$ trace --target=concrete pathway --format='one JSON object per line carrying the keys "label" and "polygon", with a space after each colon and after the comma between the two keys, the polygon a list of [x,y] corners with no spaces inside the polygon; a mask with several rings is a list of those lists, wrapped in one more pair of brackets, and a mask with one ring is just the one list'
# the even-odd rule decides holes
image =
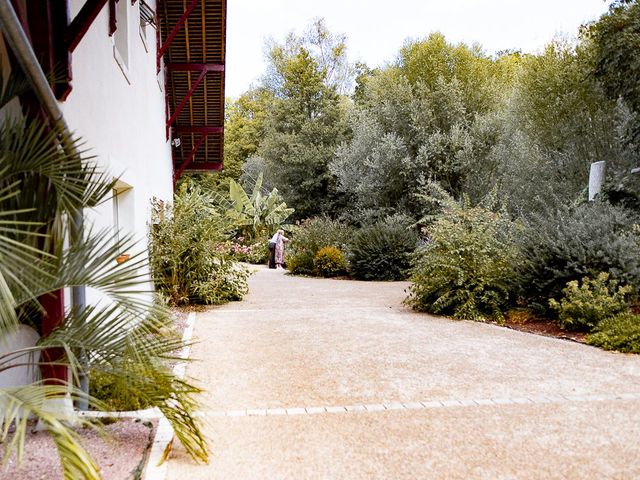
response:
{"label": "concrete pathway", "polygon": [[203,418],[212,449],[210,465],[194,464],[177,445],[168,464],[168,480],[233,479],[640,479],[640,356],[609,353],[583,345],[472,322],[455,321],[414,313],[401,305],[407,283],[358,282],[294,277],[260,267],[250,282],[251,292],[245,301],[211,309],[198,315],[194,334],[200,342],[192,349],[192,357],[200,360],[188,366],[187,375],[197,379],[206,392],[201,399]]}

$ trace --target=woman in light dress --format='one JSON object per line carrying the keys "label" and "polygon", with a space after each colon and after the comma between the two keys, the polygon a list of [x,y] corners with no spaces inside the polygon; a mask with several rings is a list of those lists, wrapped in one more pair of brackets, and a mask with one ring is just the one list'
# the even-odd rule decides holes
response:
{"label": "woman in light dress", "polygon": [[269,242],[275,243],[275,264],[277,269],[282,268],[284,263],[285,244],[289,242],[288,238],[284,236],[284,232],[281,228],[274,235]]}

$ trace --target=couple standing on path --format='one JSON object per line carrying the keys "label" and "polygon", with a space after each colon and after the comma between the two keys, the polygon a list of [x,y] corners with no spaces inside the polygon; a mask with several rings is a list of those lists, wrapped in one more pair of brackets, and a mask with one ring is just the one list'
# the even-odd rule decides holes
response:
{"label": "couple standing on path", "polygon": [[269,248],[270,252],[269,261],[269,268],[275,269],[276,268],[283,268],[284,258],[285,244],[289,242],[288,238],[284,236],[284,231],[280,228],[273,236],[269,241]]}

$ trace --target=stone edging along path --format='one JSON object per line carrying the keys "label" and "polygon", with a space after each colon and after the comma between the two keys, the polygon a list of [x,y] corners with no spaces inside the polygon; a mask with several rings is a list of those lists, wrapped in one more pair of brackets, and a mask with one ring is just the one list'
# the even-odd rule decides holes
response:
{"label": "stone edging along path", "polygon": [[392,410],[414,410],[465,407],[534,404],[551,404],[571,402],[583,402],[629,400],[640,400],[640,393],[620,393],[622,394],[596,395],[567,395],[539,396],[512,398],[469,399],[470,400],[455,399],[413,402],[393,402],[377,404],[348,405],[344,406],[327,406],[257,409],[198,412],[198,416],[205,417],[244,417],[251,416],[296,415],[310,415],[332,413],[367,412],[378,412]]}
{"label": "stone edging along path", "polygon": [[[174,438],[174,432],[168,420],[160,413],[160,418],[147,463],[142,476],[142,480],[163,480],[166,478],[167,466],[165,461],[171,449]],[[191,312],[188,316],[187,323],[183,334],[182,341],[187,345],[178,353],[177,357],[187,360],[190,354],[190,343],[192,339],[196,316],[195,312]],[[178,362],[174,367],[174,374],[180,378],[184,378],[186,369],[186,361]]]}

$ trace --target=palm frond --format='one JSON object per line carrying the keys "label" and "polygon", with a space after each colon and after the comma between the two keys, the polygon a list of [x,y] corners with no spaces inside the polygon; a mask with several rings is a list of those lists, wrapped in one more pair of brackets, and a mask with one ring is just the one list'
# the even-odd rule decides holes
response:
{"label": "palm frond", "polygon": [[[58,450],[65,480],[83,479],[88,480],[98,480],[102,478],[98,467],[90,456],[81,445],[79,436],[66,423],[78,423],[82,426],[96,428],[87,420],[75,416],[70,417],[61,411],[49,411],[46,407],[46,400],[70,395],[73,400],[84,396],[68,385],[45,385],[40,382],[35,384],[9,389],[0,389],[0,424],[3,428],[0,432],[0,441],[4,443],[4,463],[15,453],[19,463],[22,459],[28,426],[27,419],[33,416],[41,420],[46,429],[50,434]],[[13,433],[9,433],[13,425]]]}
{"label": "palm frond", "polygon": [[101,309],[91,307],[77,315],[72,313],[63,327],[56,330],[39,344],[43,348],[61,347],[70,352],[83,348],[89,353],[89,369],[121,380],[119,387],[125,395],[144,399],[145,403],[159,408],[172,425],[176,434],[190,454],[195,458],[203,461],[207,459],[206,443],[197,422],[190,412],[196,410],[196,404],[192,399],[193,394],[201,392],[198,388],[178,378],[166,366],[164,361],[175,358],[175,352],[185,346],[180,338],[159,334],[162,326],[161,307],[145,316],[133,319],[116,304]]}
{"label": "palm frond", "polygon": [[65,142],[78,152],[74,157],[60,147],[60,133],[48,129],[43,123],[20,120],[0,125],[0,169],[3,173],[4,182],[21,180],[21,192],[35,192],[36,195],[20,195],[19,200],[23,202],[34,203],[32,206],[45,213],[44,204],[56,210],[57,214],[66,213],[71,215],[81,209],[93,206],[111,192],[114,183],[105,172],[100,171],[80,140],[75,138],[63,138]]}
{"label": "palm frond", "polygon": [[[100,170],[80,140],[51,129],[39,122],[24,120],[5,120],[0,125],[0,336],[32,315],[39,316],[42,308],[37,299],[63,288],[82,285],[100,290],[112,300],[108,306],[91,306],[82,311],[70,311],[62,326],[41,341],[31,351],[60,347],[66,354],[56,362],[68,366],[75,380],[82,367],[78,353],[86,350],[90,368],[105,370],[125,381],[128,388],[146,397],[151,404],[158,406],[172,423],[177,434],[194,457],[206,461],[206,445],[197,423],[190,413],[195,407],[192,396],[198,389],[176,378],[166,366],[166,362],[183,343],[173,337],[159,334],[162,329],[161,312],[150,303],[151,295],[146,254],[140,253],[119,266],[114,261],[121,251],[136,251],[132,238],[116,239],[111,231],[88,231],[68,248],[65,244],[71,219],[83,209],[93,207],[108,197],[115,182],[109,174]],[[58,448],[66,478],[96,479],[100,476],[94,462],[79,445],[77,434],[69,428],[62,413],[50,413],[43,407],[45,399],[62,395],[69,390],[72,398],[79,399],[83,396],[71,386],[53,386],[37,383],[29,386],[0,390],[0,421],[3,427],[0,440],[8,439],[10,426],[16,427],[5,454],[16,452],[21,458],[27,417],[35,416],[44,422]],[[18,88],[1,81],[5,85],[2,94],[15,93]],[[10,356],[0,359],[0,366],[9,364]],[[195,196],[190,201],[196,202],[201,197]],[[202,214],[209,215],[205,207]]]}
{"label": "palm frond", "polygon": [[0,334],[12,332],[19,324],[16,312],[17,305],[13,296],[13,294],[6,281],[0,268]]}
{"label": "palm frond", "polygon": [[5,79],[3,69],[0,72],[0,110],[7,104],[15,98],[29,91],[30,87],[29,83],[20,70],[16,69],[12,71],[12,74]]}

